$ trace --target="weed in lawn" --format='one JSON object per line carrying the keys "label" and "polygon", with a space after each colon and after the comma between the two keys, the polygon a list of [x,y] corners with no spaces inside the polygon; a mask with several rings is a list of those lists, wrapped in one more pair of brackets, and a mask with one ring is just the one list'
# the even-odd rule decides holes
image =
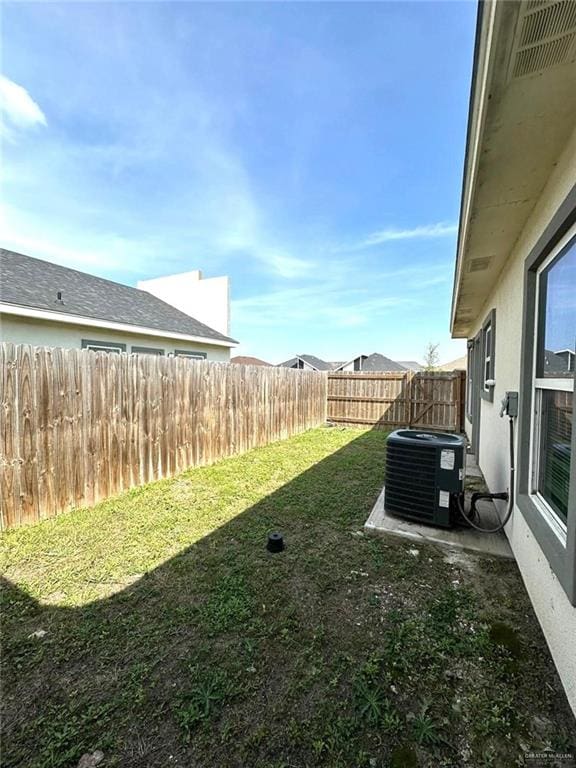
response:
{"label": "weed in lawn", "polygon": [[194,729],[201,723],[210,720],[223,704],[227,700],[234,694],[233,682],[226,673],[220,670],[206,670],[200,671],[196,665],[190,668],[190,677],[196,681],[188,690],[181,694],[175,709],[175,718],[184,732],[185,741],[190,741]]}
{"label": "weed in lawn", "polygon": [[[327,724],[323,722],[317,736],[311,739],[312,751],[316,758],[322,762],[329,761],[330,765],[344,765],[351,764],[348,755],[353,752],[355,740],[358,732],[358,720],[353,717],[337,716]],[[310,726],[314,731],[314,725]]]}
{"label": "weed in lawn", "polygon": [[412,733],[416,742],[420,745],[432,745],[438,742],[439,738],[436,723],[429,714],[430,704],[424,703],[419,713],[412,717]]}
{"label": "weed in lawn", "polygon": [[471,694],[470,699],[471,710],[475,711],[475,717],[477,721],[476,729],[479,735],[505,737],[518,725],[523,713],[519,712],[516,706],[512,692],[504,685],[496,685],[488,692],[482,692],[485,694]]}
{"label": "weed in lawn", "polygon": [[377,661],[370,659],[354,682],[353,688],[355,709],[359,720],[378,727],[380,732],[390,734],[396,732],[400,725],[400,719],[395,709],[387,697],[381,684],[375,680],[380,667]]}
{"label": "weed in lawn", "polygon": [[[116,707],[114,701],[90,706],[85,709],[79,704],[72,702],[66,708],[48,707],[45,716],[30,721],[24,730],[23,737],[41,728],[44,739],[44,745],[34,757],[34,765],[38,768],[65,768],[76,763],[83,753],[96,748],[106,751],[114,745],[113,736],[100,734],[101,726],[111,723],[111,716]],[[28,764],[23,752],[21,765]]]}
{"label": "weed in lawn", "polygon": [[361,720],[365,720],[369,723],[374,725],[380,722],[387,705],[387,701],[381,688],[373,683],[368,681],[361,677],[355,684],[354,688],[356,709]]}

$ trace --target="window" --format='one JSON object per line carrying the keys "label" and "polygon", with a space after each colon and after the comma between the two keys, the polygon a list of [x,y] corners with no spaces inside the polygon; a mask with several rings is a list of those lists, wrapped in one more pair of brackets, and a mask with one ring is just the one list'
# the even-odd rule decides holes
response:
{"label": "window", "polygon": [[138,346],[132,346],[130,351],[134,354],[141,354],[160,355],[164,355],[164,350],[159,348],[153,348]]}
{"label": "window", "polygon": [[474,370],[475,361],[474,358],[474,339],[469,339],[467,347],[467,373],[466,371],[467,378],[466,385],[467,383],[466,400],[466,412],[468,420],[472,423],[473,421],[473,411],[472,404],[473,392]]}
{"label": "window", "polygon": [[118,353],[126,351],[126,345],[121,343],[117,343],[105,341],[90,340],[82,339],[81,343],[82,349],[90,349],[94,351],[102,351],[110,353]]}
{"label": "window", "polygon": [[560,535],[565,536],[567,526],[570,485],[574,385],[573,358],[576,330],[576,239],[572,239],[559,253],[552,253],[537,271],[536,349],[533,380],[533,403],[531,492],[544,513],[550,515],[550,522],[559,528]]}
{"label": "window", "polygon": [[575,348],[576,316],[576,184],[554,215],[525,261],[521,369],[517,450],[517,505],[569,600],[576,607],[576,466],[572,458],[576,451],[576,432],[573,428],[574,390],[573,352]]}
{"label": "window", "polygon": [[493,309],[484,322],[482,329],[482,370],[481,381],[482,383],[481,394],[484,399],[493,402],[494,386],[487,382],[495,380],[495,310]]}
{"label": "window", "polygon": [[174,353],[175,356],[184,357],[194,359],[207,359],[207,353],[205,352],[194,351],[182,350],[175,350]]}

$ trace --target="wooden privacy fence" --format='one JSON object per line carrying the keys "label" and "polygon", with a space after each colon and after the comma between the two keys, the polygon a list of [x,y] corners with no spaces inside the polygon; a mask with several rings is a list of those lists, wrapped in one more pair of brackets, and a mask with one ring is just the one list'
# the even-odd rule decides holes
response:
{"label": "wooden privacy fence", "polygon": [[405,372],[380,373],[328,373],[328,420],[334,423],[372,425],[388,429],[404,426],[462,432],[464,424],[465,371],[443,372]]}
{"label": "wooden privacy fence", "polygon": [[326,375],[273,367],[239,366],[158,356],[113,354],[76,349],[45,348],[3,343],[0,347],[0,399],[1,403],[0,482],[2,502],[1,523],[4,528],[49,517],[69,508],[88,505],[118,492],[160,478],[277,440],[326,422]]}

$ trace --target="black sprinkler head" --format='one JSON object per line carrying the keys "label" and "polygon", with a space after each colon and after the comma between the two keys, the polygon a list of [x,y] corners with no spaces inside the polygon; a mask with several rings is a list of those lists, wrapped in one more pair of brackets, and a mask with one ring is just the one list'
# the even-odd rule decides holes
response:
{"label": "black sprinkler head", "polygon": [[267,550],[272,553],[280,552],[284,550],[284,542],[282,534],[275,532],[273,532],[268,535]]}

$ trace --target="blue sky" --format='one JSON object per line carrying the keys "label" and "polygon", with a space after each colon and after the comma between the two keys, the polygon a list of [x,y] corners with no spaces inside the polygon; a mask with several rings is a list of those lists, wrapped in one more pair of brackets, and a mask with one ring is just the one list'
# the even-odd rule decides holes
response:
{"label": "blue sky", "polygon": [[241,341],[240,352],[278,361],[304,351],[335,361],[377,351],[396,359],[421,359],[428,341],[439,342],[443,361],[464,354],[464,342],[449,340],[449,316],[476,11],[475,2],[328,3],[19,3],[3,5],[3,91],[4,97],[2,223],[4,246],[133,285],[140,279],[199,268],[209,277],[228,273],[232,281],[232,334]]}

